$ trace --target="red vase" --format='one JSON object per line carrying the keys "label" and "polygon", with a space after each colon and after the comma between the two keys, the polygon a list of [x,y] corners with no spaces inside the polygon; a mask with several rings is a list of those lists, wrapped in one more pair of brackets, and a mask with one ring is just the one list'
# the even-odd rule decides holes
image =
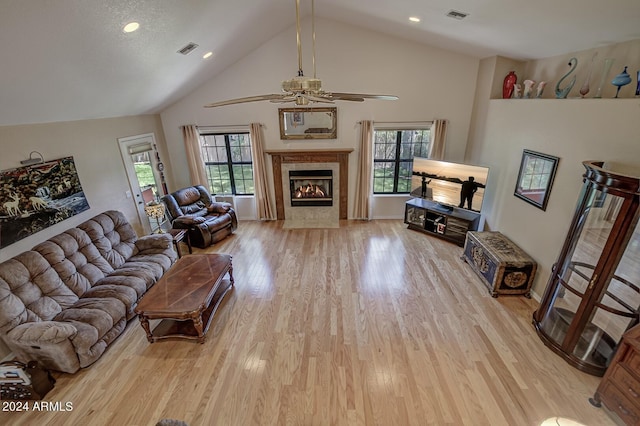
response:
{"label": "red vase", "polygon": [[510,71],[508,75],[505,78],[503,84],[503,98],[506,99],[510,99],[512,96],[514,89],[514,87],[517,81],[517,77],[514,71]]}

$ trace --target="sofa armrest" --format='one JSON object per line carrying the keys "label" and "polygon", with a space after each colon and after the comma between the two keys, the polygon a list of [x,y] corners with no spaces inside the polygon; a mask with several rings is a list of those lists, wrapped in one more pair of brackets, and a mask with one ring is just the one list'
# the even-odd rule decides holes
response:
{"label": "sofa armrest", "polygon": [[144,252],[148,250],[155,250],[159,249],[163,250],[168,249],[172,247],[172,235],[165,233],[160,234],[156,234],[146,235],[138,239],[135,244],[139,252]]}
{"label": "sofa armrest", "polygon": [[69,323],[54,321],[43,321],[39,322],[24,323],[12,329],[7,335],[9,339],[21,345],[55,344],[74,337],[77,333],[76,327]]}

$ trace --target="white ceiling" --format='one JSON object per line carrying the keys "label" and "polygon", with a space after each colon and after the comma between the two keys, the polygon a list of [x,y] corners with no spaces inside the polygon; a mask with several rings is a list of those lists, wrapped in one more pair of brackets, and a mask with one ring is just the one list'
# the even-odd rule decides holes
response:
{"label": "white ceiling", "polygon": [[[159,112],[253,50],[272,37],[295,24],[295,0],[0,0],[0,125],[9,125],[123,116]],[[640,0],[317,0],[315,8],[318,16],[483,58],[498,55],[522,59],[542,58],[640,38]],[[141,22],[141,29],[129,35],[122,32],[124,24],[133,20]],[[191,41],[200,45],[191,55],[184,56],[175,52]],[[459,21],[444,16],[451,9],[469,13],[466,19]],[[310,0],[302,0],[302,16],[310,15]],[[408,22],[408,16],[418,16],[423,20],[417,24]],[[201,55],[210,50],[215,54],[205,61]]]}

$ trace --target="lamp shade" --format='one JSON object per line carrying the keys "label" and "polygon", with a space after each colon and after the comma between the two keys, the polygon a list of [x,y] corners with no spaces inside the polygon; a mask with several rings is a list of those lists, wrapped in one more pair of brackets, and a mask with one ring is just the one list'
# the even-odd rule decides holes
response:
{"label": "lamp shade", "polygon": [[158,220],[163,218],[165,214],[165,208],[163,204],[157,204],[153,205],[148,205],[144,207],[146,215],[151,218]]}

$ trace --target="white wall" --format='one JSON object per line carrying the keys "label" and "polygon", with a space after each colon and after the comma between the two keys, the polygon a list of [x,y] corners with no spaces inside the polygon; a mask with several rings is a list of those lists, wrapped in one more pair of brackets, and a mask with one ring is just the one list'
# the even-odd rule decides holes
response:
{"label": "white wall", "polygon": [[[316,19],[317,73],[326,91],[390,94],[399,95],[400,101],[367,101],[363,103],[337,102],[338,111],[338,140],[314,141],[282,141],[279,136],[278,105],[262,102],[207,109],[202,105],[216,101],[259,94],[279,93],[281,80],[295,77],[297,68],[295,29],[291,28],[272,39],[185,98],[162,112],[161,116],[174,171],[174,181],[170,182],[170,190],[190,185],[180,126],[187,124],[196,124],[201,126],[248,124],[252,122],[264,123],[266,150],[317,148],[354,148],[350,158],[349,206],[348,215],[352,214],[358,150],[358,121],[365,119],[380,121],[430,121],[439,117],[450,120],[446,158],[452,161],[460,161],[464,159],[474,96],[478,63],[477,59],[327,20]],[[405,198],[376,199],[375,211],[381,216],[402,217]],[[312,76],[310,40],[303,37],[303,52],[305,75]],[[270,187],[272,191],[271,159],[268,157]],[[238,211],[240,217],[248,217],[244,212]],[[309,28],[309,22],[303,22],[302,27]]]}
{"label": "white wall", "polygon": [[69,228],[77,225],[97,214],[110,209],[121,210],[135,227],[138,233],[142,232],[133,199],[125,196],[129,186],[118,144],[117,138],[147,133],[155,133],[161,156],[165,159],[163,134],[158,115],[145,115],[119,118],[0,127],[0,170],[12,169],[20,166],[20,161],[29,157],[29,153],[34,150],[43,154],[45,161],[68,156],[73,156],[82,186],[88,201],[90,209],[6,247],[0,250],[0,261],[4,261]]}
{"label": "white wall", "polygon": [[[470,159],[491,167],[484,212],[488,229],[502,232],[519,245],[538,262],[539,267],[533,291],[540,296],[543,292],[553,264],[560,251],[573,215],[584,172],[582,161],[591,160],[609,161],[634,166],[640,166],[640,149],[638,143],[640,132],[640,121],[638,115],[640,99],[564,99],[496,100],[488,101],[480,150],[472,150],[474,154]],[[546,211],[541,210],[513,196],[523,148],[561,157]]]}
{"label": "white wall", "polygon": [[[602,160],[636,167],[640,166],[640,148],[638,144],[640,121],[637,117],[640,99],[633,99],[637,79],[621,90],[621,99],[612,99],[616,88],[609,81],[627,65],[633,78],[640,67],[640,40],[636,40],[524,63],[501,57],[487,58],[480,61],[474,110],[465,161],[490,166],[490,174],[483,211],[486,221],[486,229],[502,232],[519,245],[538,262],[539,267],[533,290],[538,296],[543,293],[553,265],[560,251],[573,215],[584,172],[583,160]],[[560,157],[559,166],[546,211],[541,210],[513,196],[523,148]],[[501,83],[509,70],[516,70],[519,82],[529,79],[548,82],[542,99],[501,99]],[[555,84],[569,69],[568,60],[575,56],[578,60],[576,84],[567,99],[555,99]],[[602,73],[604,58],[615,58],[615,64],[606,80],[602,99],[593,99]],[[579,89],[587,78],[592,58],[596,52],[587,99],[579,99]],[[569,79],[565,79],[560,88],[565,88]]]}

